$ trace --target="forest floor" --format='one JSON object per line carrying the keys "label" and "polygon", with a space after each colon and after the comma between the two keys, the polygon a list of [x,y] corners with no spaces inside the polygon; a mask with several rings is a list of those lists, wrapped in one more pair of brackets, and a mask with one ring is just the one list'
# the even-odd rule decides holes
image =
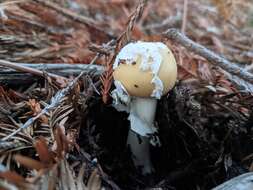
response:
{"label": "forest floor", "polygon": [[[0,2],[0,189],[64,189],[79,190],[114,189],[119,190],[152,189],[203,190],[210,189],[236,176],[253,170],[253,16],[253,4],[251,0],[232,1],[228,0],[200,0],[194,1],[178,0],[54,0],[8,0]],[[150,41],[162,41],[170,47],[176,58],[178,66],[178,80],[173,90],[158,102],[156,121],[162,146],[151,148],[151,157],[156,172],[152,176],[144,177],[134,168],[126,142],[129,126],[128,115],[113,108],[110,93],[114,87],[112,83],[112,64],[119,49],[128,42],[137,40]],[[167,30],[177,28],[181,35],[185,35],[195,42],[202,45],[205,50],[209,49],[219,56],[219,60],[198,50],[194,51],[181,40],[171,36]],[[243,72],[232,70],[233,66],[240,68]]]}

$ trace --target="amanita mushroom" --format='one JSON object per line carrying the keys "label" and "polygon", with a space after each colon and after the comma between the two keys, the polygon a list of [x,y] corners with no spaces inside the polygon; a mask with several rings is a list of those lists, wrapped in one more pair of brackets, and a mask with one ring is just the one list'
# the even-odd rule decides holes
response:
{"label": "amanita mushroom", "polygon": [[164,44],[160,42],[145,42],[137,41],[139,42],[130,43],[123,47],[116,58],[113,66],[114,72],[113,71],[114,82],[116,89],[111,93],[114,100],[114,106],[120,111],[125,111],[129,112],[130,128],[127,141],[132,153],[132,158],[136,167],[140,168],[143,175],[149,174],[154,171],[150,158],[150,143],[153,145],[160,145],[159,139],[157,136],[157,128],[155,128],[154,123],[157,101],[159,99],[171,89],[172,89],[175,83],[177,75],[177,67],[175,59],[169,48]]}

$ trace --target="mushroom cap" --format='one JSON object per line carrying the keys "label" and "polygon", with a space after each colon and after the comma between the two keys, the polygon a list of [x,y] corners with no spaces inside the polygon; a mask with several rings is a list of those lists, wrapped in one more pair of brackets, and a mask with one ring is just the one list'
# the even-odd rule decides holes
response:
{"label": "mushroom cap", "polygon": [[131,43],[122,48],[115,60],[114,66],[114,70],[113,74],[114,80],[119,81],[124,87],[127,92],[130,96],[141,97],[147,98],[148,97],[154,97],[158,99],[163,95],[167,93],[175,84],[177,76],[177,66],[176,61],[170,49],[164,44],[160,42],[138,42],[134,43]]}

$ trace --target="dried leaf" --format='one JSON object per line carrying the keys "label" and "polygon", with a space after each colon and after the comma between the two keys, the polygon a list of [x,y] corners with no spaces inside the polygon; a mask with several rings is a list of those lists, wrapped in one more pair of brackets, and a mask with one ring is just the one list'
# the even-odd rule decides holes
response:
{"label": "dried leaf", "polygon": [[22,165],[28,168],[32,169],[39,170],[43,169],[47,167],[47,165],[42,163],[42,162],[35,160],[25,156],[19,155],[15,155],[14,157],[15,161],[16,161]]}
{"label": "dried leaf", "polygon": [[0,177],[3,178],[4,178],[10,182],[17,184],[22,183],[26,183],[25,177],[24,179],[21,175],[20,175],[15,172],[11,171],[6,171],[4,172],[0,172]]}
{"label": "dried leaf", "polygon": [[62,158],[67,151],[68,151],[69,145],[68,146],[69,142],[68,143],[67,138],[64,134],[61,128],[59,127],[57,127],[55,131],[56,148],[57,156],[60,158]]}
{"label": "dried leaf", "polygon": [[46,164],[49,164],[53,162],[54,161],[52,153],[49,151],[46,139],[43,137],[41,137],[37,140],[36,141],[34,145],[37,152],[39,156],[40,160],[41,161]]}

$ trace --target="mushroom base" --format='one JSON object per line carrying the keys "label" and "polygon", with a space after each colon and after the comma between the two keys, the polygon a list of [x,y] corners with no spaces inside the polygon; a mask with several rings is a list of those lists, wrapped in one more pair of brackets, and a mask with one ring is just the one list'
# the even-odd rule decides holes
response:
{"label": "mushroom base", "polygon": [[153,173],[154,171],[153,165],[152,165],[150,157],[150,141],[148,137],[141,136],[131,130],[129,130],[127,141],[127,145],[128,145],[130,149],[132,154],[132,158],[135,165],[140,170],[143,175],[147,175]]}

